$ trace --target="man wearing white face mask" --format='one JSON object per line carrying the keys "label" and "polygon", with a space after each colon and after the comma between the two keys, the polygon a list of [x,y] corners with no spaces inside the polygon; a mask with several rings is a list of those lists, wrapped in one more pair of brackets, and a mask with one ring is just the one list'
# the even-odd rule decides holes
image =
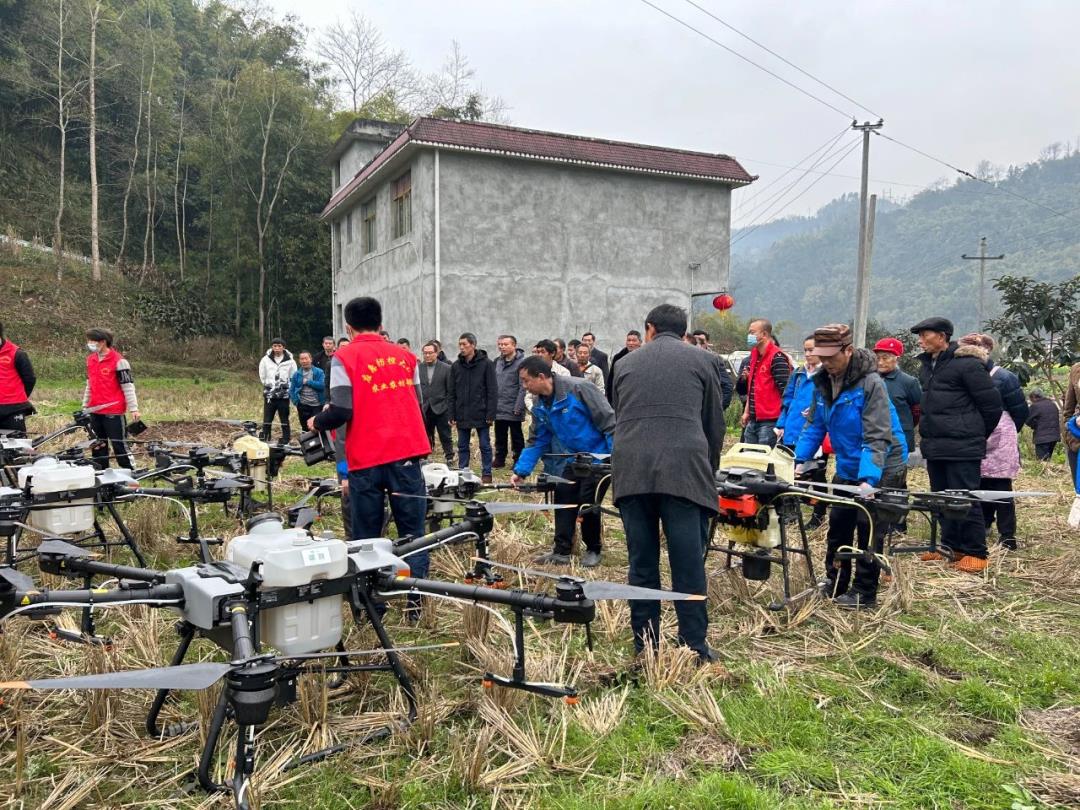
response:
{"label": "man wearing white face mask", "polygon": [[139,420],[140,414],[129,361],[113,348],[114,336],[108,329],[93,328],[86,330],[87,366],[87,379],[81,407],[100,408],[90,416],[91,426],[99,441],[92,447],[93,465],[103,470],[109,466],[109,443],[120,467],[131,469],[133,465],[125,440],[126,428],[125,413],[130,412],[134,420]]}
{"label": "man wearing white face mask", "polygon": [[774,446],[777,440],[776,428],[782,405],[782,396],[792,371],[788,359],[772,336],[772,324],[766,319],[755,319],[749,323],[747,343],[752,349],[746,373],[747,398],[741,421],[744,430],[743,441],[756,444]]}

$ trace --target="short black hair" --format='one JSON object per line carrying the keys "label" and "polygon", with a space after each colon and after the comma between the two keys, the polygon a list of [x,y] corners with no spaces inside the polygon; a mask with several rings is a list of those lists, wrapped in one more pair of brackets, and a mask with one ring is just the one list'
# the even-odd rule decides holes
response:
{"label": "short black hair", "polygon": [[554,342],[548,339],[542,339],[535,344],[533,348],[539,348],[554,356],[556,353],[557,348]]}
{"label": "short black hair", "polygon": [[595,334],[590,331],[586,331],[581,335],[583,341],[585,337],[591,337],[595,340]]}
{"label": "short black hair", "polygon": [[270,342],[271,346],[275,345],[279,345],[286,346],[285,342],[282,338],[278,337],[273,337]]}
{"label": "short black hair", "polygon": [[567,344],[568,348],[575,348],[580,345],[582,345],[581,341],[576,339],[572,339]]}
{"label": "short black hair", "polygon": [[402,337],[397,340],[397,344],[411,348],[411,342],[406,338]]}
{"label": "short black hair", "polygon": [[333,342],[334,340],[333,336],[329,335],[327,335],[322,338],[322,342],[329,341]]}
{"label": "short black hair", "polygon": [[525,371],[529,377],[535,378],[540,376],[553,377],[552,367],[541,357],[536,355],[532,355],[525,358],[519,367],[519,371]]}
{"label": "short black hair", "polygon": [[458,340],[465,340],[474,346],[477,345],[477,338],[475,334],[470,332],[465,332],[460,335],[459,336]]}
{"label": "short black hair", "polygon": [[566,345],[564,341],[560,338],[554,338],[554,342],[560,350],[565,351]]}
{"label": "short black hair", "polygon": [[85,337],[89,340],[104,342],[106,346],[112,348],[115,335],[110,331],[106,329],[97,327],[93,327],[86,330]]}
{"label": "short black hair", "polygon": [[507,339],[511,341],[516,347],[518,341],[514,335],[506,334],[502,334],[498,336],[497,340],[502,340]]}
{"label": "short black hair", "polygon": [[642,336],[640,332],[636,329],[628,330],[627,337],[634,336],[641,340]]}
{"label": "short black hair", "polygon": [[422,345],[422,350],[431,347],[433,351],[437,354],[439,350],[438,346],[436,342],[432,340],[427,342]]}
{"label": "short black hair", "polygon": [[350,340],[347,336],[343,336],[338,339],[337,343],[339,347],[343,344],[349,344]]}
{"label": "short black hair", "polygon": [[646,328],[650,323],[658,333],[673,333],[680,336],[686,332],[687,320],[686,310],[673,304],[662,304],[653,308],[647,315],[645,320]]}
{"label": "short black hair", "polygon": [[297,355],[298,358],[303,355],[308,355],[308,356],[313,358],[313,354],[310,350],[304,349],[300,351],[299,351]]}
{"label": "short black hair", "polygon": [[708,332],[702,329],[695,329],[691,334],[695,336],[704,336],[707,342],[710,340],[710,336]]}
{"label": "short black hair", "polygon": [[378,330],[382,323],[382,310],[380,302],[375,298],[363,296],[351,299],[346,305],[344,311],[344,317],[347,324],[357,331],[373,331]]}

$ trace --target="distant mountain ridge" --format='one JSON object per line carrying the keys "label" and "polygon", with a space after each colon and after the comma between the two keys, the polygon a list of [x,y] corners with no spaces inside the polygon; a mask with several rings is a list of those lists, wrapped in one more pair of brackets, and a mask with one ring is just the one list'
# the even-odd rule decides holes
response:
{"label": "distant mountain ridge", "polygon": [[[1080,155],[1080,151],[1007,169],[989,183],[965,178],[951,186],[926,189],[900,205],[879,200],[872,257],[870,316],[888,328],[904,328],[931,314],[947,316],[964,332],[977,329],[978,262],[961,260],[961,254],[977,255],[980,236],[988,237],[988,254],[1006,253],[1006,260],[987,263],[988,318],[996,314],[998,302],[990,280],[1001,275],[1026,275],[1052,282],[1080,274]],[[849,321],[853,316],[858,223],[857,194],[847,194],[828,203],[814,217],[796,217],[773,221],[740,239],[738,231],[733,232],[731,285],[738,313],[794,323],[801,331],[826,322]]]}

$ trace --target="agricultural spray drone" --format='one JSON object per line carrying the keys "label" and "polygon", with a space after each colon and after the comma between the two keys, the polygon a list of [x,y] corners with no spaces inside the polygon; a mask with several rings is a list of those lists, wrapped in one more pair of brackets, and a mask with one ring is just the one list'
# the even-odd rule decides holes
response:
{"label": "agricultural spray drone", "polygon": [[[237,808],[249,807],[249,782],[255,767],[255,729],[267,721],[272,705],[294,702],[300,675],[332,673],[338,684],[355,672],[389,672],[408,706],[401,723],[406,726],[416,718],[416,693],[399,655],[409,649],[395,649],[383,623],[381,605],[388,597],[421,594],[465,603],[508,606],[515,615],[515,655],[511,676],[484,674],[484,687],[501,686],[576,702],[578,695],[572,686],[532,682],[525,679],[524,619],[529,618],[587,626],[594,620],[597,599],[701,599],[705,597],[557,576],[553,595],[410,577],[408,556],[473,536],[473,519],[418,538],[343,541],[335,538],[314,538],[305,530],[284,528],[278,517],[264,514],[249,521],[248,534],[229,541],[225,560],[163,571],[93,561],[87,550],[56,539],[41,543],[38,562],[46,573],[75,577],[109,576],[120,581],[111,589],[40,590],[28,576],[12,568],[0,568],[0,618],[21,614],[38,619],[65,608],[97,609],[128,604],[148,604],[179,612],[180,642],[170,666],[86,676],[0,683],[0,690],[150,689],[156,692],[144,725],[151,736],[184,733],[190,726],[159,727],[158,718],[171,690],[203,690],[224,679],[224,686],[210,722],[196,775],[200,786],[209,791],[232,791]],[[369,621],[381,646],[375,650],[349,651],[343,646],[342,604],[348,604],[355,622]],[[214,780],[211,770],[224,725],[229,719],[237,725],[234,772],[225,785]],[[230,661],[182,664],[194,639],[207,638],[231,655]],[[302,762],[314,761],[343,750],[342,744],[303,757]],[[389,725],[362,740],[368,741],[392,732]]]}

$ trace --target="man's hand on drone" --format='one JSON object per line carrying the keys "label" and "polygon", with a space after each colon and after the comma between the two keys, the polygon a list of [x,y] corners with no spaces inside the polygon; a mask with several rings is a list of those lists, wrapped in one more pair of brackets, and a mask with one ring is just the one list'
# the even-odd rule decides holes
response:
{"label": "man's hand on drone", "polygon": [[525,478],[514,473],[511,478],[511,484],[514,489],[518,489],[521,485],[525,483]]}
{"label": "man's hand on drone", "polygon": [[306,424],[309,431],[313,431],[316,430],[314,423],[315,421],[315,416],[313,416],[308,419]]}
{"label": "man's hand on drone", "polygon": [[866,499],[869,499],[873,498],[875,489],[868,483],[864,481],[859,483],[859,492],[858,497]]}

